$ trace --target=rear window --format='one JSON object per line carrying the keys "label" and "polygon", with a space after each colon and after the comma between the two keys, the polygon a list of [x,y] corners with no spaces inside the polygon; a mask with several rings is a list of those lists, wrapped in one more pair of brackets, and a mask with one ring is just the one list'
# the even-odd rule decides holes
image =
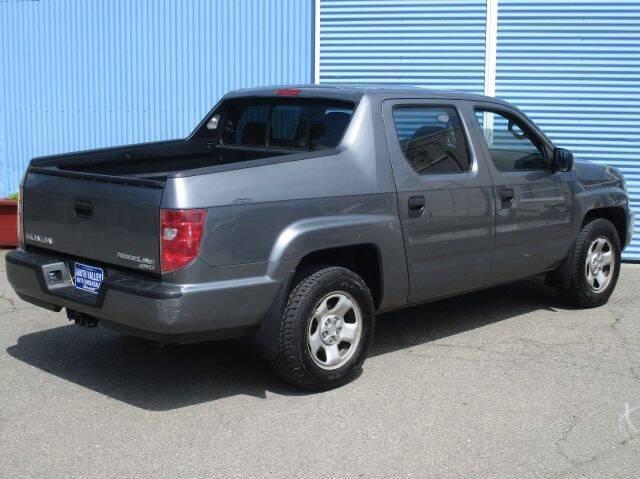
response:
{"label": "rear window", "polygon": [[215,113],[207,125],[210,138],[212,134],[212,122],[220,143],[226,145],[303,150],[319,150],[335,148],[339,143],[353,115],[354,107],[352,103],[327,100],[312,100],[311,99],[267,99],[233,100],[226,102]]}

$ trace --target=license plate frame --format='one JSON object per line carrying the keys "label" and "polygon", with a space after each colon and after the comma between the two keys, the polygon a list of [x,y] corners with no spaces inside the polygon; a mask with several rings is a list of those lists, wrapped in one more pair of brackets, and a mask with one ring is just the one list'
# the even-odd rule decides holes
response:
{"label": "license plate frame", "polygon": [[98,267],[78,262],[74,262],[73,284],[76,289],[93,294],[97,295],[104,281],[104,270]]}

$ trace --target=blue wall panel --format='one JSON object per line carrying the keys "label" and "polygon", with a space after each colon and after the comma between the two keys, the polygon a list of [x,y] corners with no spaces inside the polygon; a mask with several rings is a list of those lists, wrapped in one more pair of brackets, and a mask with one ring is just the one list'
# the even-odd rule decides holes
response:
{"label": "blue wall panel", "polygon": [[0,1],[0,197],[13,192],[28,161],[32,156],[146,141],[184,137],[225,92],[231,89],[269,84],[311,82],[313,71],[313,0],[67,0],[25,1]]}
{"label": "blue wall panel", "polygon": [[369,83],[415,85],[445,89],[452,89],[482,93],[484,88],[484,73],[486,0],[319,0],[320,4],[320,83]]}
{"label": "blue wall panel", "polygon": [[[514,102],[532,117],[557,145],[571,149],[577,157],[618,167],[625,173],[634,211],[640,211],[640,0],[614,1],[499,0],[496,96]],[[625,253],[626,259],[640,259],[640,224],[635,229],[635,240]]]}

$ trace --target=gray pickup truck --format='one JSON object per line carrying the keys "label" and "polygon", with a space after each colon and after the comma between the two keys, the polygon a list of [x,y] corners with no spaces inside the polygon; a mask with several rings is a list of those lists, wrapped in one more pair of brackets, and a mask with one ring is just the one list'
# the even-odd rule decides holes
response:
{"label": "gray pickup truck", "polygon": [[520,110],[503,101],[478,95],[410,88],[321,86],[311,85],[239,90],[226,95],[187,139],[32,159],[21,186],[21,246],[6,256],[8,280],[22,299],[57,312],[66,307],[68,318],[84,326],[98,325],[159,341],[172,343],[248,337],[285,380],[310,389],[327,389],[347,382],[362,365],[373,337],[375,314],[542,274],[573,306],[592,307],[604,304],[612,293],[620,272],[621,252],[630,241],[634,222],[623,176],[614,168],[575,160],[569,151],[556,147]]}

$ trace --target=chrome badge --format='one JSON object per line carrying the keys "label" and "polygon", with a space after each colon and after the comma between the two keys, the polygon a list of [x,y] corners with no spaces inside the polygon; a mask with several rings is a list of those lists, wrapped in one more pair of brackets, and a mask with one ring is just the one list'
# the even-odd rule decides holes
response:
{"label": "chrome badge", "polygon": [[26,233],[25,235],[25,239],[29,241],[35,242],[46,245],[53,245],[54,241],[52,237],[36,234],[30,233]]}
{"label": "chrome badge", "polygon": [[156,261],[153,259],[142,257],[138,255],[133,255],[121,252],[116,253],[117,258],[137,263],[137,268],[150,271],[154,271],[156,267]]}

